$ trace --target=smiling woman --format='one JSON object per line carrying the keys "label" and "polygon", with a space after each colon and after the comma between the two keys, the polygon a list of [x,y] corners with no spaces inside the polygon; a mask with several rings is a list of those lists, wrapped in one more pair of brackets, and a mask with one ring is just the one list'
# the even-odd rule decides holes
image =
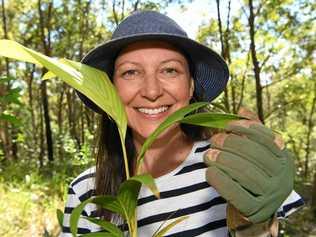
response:
{"label": "smiling woman", "polygon": [[[159,135],[147,152],[139,170],[143,173],[148,173],[153,176],[160,192],[160,199],[156,198],[150,191],[143,187],[138,198],[137,218],[139,236],[152,236],[165,220],[188,216],[189,218],[170,230],[165,236],[193,236],[224,237],[228,235],[226,220],[226,201],[236,207],[247,225],[262,230],[262,226],[256,227],[258,223],[268,223],[268,229],[274,220],[273,216],[285,217],[303,203],[301,199],[293,190],[293,161],[284,147],[280,147],[275,141],[276,136],[257,121],[239,121],[227,127],[226,132],[210,137],[210,132],[197,126],[175,124]],[[188,38],[185,32],[171,19],[157,12],[146,11],[135,13],[125,19],[114,32],[111,40],[95,48],[86,55],[82,62],[106,72],[115,86],[124,105],[128,120],[128,129],[125,143],[131,173],[136,174],[136,157],[146,139],[168,116],[195,101],[210,102],[224,90],[229,76],[227,65],[220,56],[210,49]],[[71,236],[69,226],[69,217],[74,207],[95,195],[116,194],[119,186],[126,178],[124,172],[123,157],[118,131],[113,121],[95,104],[82,94],[77,92],[84,104],[101,115],[96,166],[82,173],[70,185],[63,226],[62,237]],[[116,215],[89,203],[84,209],[82,216],[93,216],[111,221],[124,229],[124,222]],[[100,231],[100,227],[82,218],[79,222],[78,234]]]}
{"label": "smiling woman", "polygon": [[114,73],[113,81],[124,104],[128,117],[128,123],[133,132],[133,137],[140,137],[139,144],[142,144],[147,137],[170,115],[174,112],[188,104],[193,95],[193,83],[189,71],[188,63],[184,56],[175,50],[170,44],[162,42],[154,42],[146,41],[131,44],[124,49],[116,59]]}
{"label": "smiling woman", "polygon": [[[134,144],[138,151],[146,139],[166,118],[179,109],[188,105],[193,95],[193,80],[190,75],[188,63],[185,57],[174,47],[170,43],[155,41],[142,41],[140,42],[132,43],[122,50],[115,61],[113,81],[124,104],[126,112],[128,116],[128,125],[131,130]],[[155,177],[161,176],[176,167],[184,160],[191,149],[193,144],[184,136],[179,124],[170,128],[158,137],[146,157],[151,157],[144,160],[142,170],[151,174]],[[174,146],[185,152],[179,153],[177,159],[171,151],[174,152]],[[164,141],[173,141],[170,151]],[[162,143],[164,149],[154,149]],[[173,159],[168,159],[166,155],[172,155]],[[165,155],[159,154],[163,151]]]}

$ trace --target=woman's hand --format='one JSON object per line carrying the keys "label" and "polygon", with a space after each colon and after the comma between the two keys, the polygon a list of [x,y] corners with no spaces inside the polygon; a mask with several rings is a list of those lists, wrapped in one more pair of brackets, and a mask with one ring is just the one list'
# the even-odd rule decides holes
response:
{"label": "woman's hand", "polygon": [[208,167],[206,174],[206,178],[209,184],[213,187],[231,204],[244,216],[244,223],[260,223],[271,219],[283,202],[288,196],[293,189],[294,171],[294,163],[293,158],[289,152],[285,149],[283,140],[279,136],[263,125],[255,118],[251,112],[244,109],[238,114],[250,119],[248,120],[241,120],[232,122],[226,129],[226,133],[218,133],[211,138],[211,147],[205,154],[204,160]]}

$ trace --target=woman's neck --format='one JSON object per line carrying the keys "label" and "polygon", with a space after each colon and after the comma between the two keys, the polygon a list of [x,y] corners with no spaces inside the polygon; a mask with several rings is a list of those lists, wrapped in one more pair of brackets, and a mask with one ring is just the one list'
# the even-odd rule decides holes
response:
{"label": "woman's neck", "polygon": [[[179,126],[169,129],[158,137],[146,152],[143,162],[141,165],[141,173],[149,173],[155,178],[159,177],[166,174],[170,172],[179,166],[186,158],[190,152],[193,145],[193,141],[183,133]],[[136,147],[137,152],[139,152],[143,143],[144,143],[144,139],[139,138],[137,135],[134,135],[134,143]]]}

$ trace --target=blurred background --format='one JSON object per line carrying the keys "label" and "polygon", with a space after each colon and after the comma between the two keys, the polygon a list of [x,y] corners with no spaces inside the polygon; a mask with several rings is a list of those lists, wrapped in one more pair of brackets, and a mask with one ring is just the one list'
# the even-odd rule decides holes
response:
{"label": "blurred background", "polygon": [[[286,221],[281,223],[280,236],[316,236],[316,86],[315,69],[316,54],[315,50],[316,38],[316,2],[311,0],[214,0],[184,1],[161,0],[157,1],[133,0],[114,0],[110,1],[92,0],[1,0],[0,38],[13,40],[49,56],[79,60],[94,46],[109,39],[113,28],[132,11],[143,9],[154,9],[166,14],[174,19],[195,39],[217,51],[229,64],[231,79],[226,91],[212,103],[212,110],[220,112],[236,113],[241,106],[245,106],[257,112],[260,119],[269,127],[281,133],[296,157],[296,176],[295,189],[305,198],[306,206]],[[57,236],[60,231],[56,216],[56,208],[63,209],[67,191],[67,186],[76,175],[94,163],[92,155],[94,136],[97,123],[97,115],[83,106],[77,97],[73,89],[57,79],[46,81],[41,80],[44,70],[33,65],[9,60],[0,57],[0,237],[21,236],[50,237]]]}

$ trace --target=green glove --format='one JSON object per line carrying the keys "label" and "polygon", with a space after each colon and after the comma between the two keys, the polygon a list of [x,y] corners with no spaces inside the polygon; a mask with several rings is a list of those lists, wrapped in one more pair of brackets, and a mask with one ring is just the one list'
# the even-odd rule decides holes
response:
{"label": "green glove", "polygon": [[293,189],[294,171],[294,163],[293,158],[289,152],[285,149],[280,150],[274,141],[275,137],[272,131],[260,124],[252,124],[248,128],[240,126],[234,125],[229,126],[227,131],[231,133],[225,135],[224,141],[221,145],[211,144],[211,148],[217,150],[215,155],[210,156],[206,151],[204,161],[208,166],[206,174],[206,178],[209,184],[217,190],[219,194],[235,207],[252,223],[259,223],[267,220],[272,217]]}

